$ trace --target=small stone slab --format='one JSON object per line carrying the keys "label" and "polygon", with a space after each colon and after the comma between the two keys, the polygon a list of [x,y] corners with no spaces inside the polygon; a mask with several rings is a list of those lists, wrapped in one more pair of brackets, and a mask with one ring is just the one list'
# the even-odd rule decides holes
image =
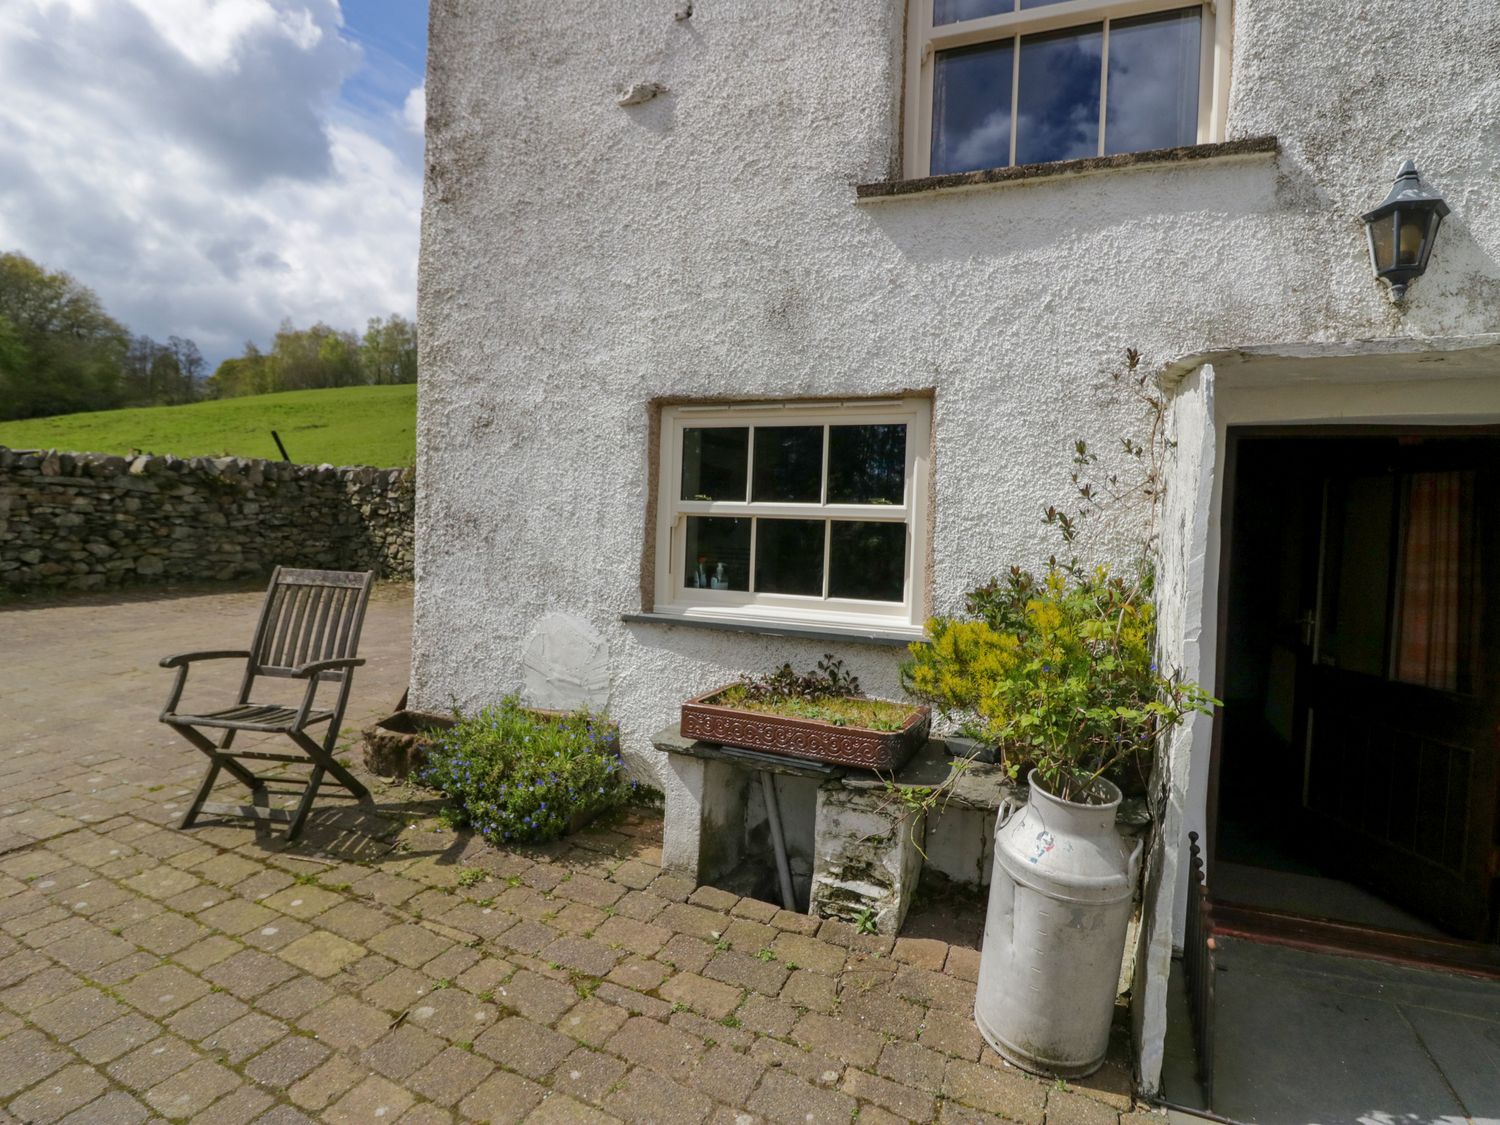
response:
{"label": "small stone slab", "polygon": [[[947,803],[963,808],[994,812],[1007,797],[1014,796],[1018,788],[1010,780],[1007,771],[1001,765],[972,762],[960,771],[942,739],[930,739],[895,776],[894,783],[899,788],[933,788],[952,783],[944,798]],[[848,774],[841,781],[843,787],[854,790],[885,790],[888,778],[861,772]],[[1019,788],[1024,796],[1024,787]]]}

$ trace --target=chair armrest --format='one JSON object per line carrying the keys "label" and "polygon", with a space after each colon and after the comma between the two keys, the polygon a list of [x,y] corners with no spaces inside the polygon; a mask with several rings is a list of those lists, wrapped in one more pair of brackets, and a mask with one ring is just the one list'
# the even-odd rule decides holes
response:
{"label": "chair armrest", "polygon": [[[320,673],[339,669],[351,670],[366,663],[363,658],[340,658],[307,663],[292,669],[291,676],[299,678],[305,678],[308,683],[304,698],[295,721],[295,726],[299,731],[306,723],[314,702],[320,682]],[[343,709],[342,701],[347,699],[350,676],[343,676],[344,690],[337,714],[341,718]]]}
{"label": "chair armrest", "polygon": [[308,663],[297,667],[291,670],[291,675],[298,678],[306,678],[313,677],[323,672],[339,669],[351,669],[362,665],[366,662],[364,658],[339,658]]}
{"label": "chair armrest", "polygon": [[237,658],[249,659],[251,655],[248,650],[212,650],[177,654],[163,659],[158,664],[164,668],[176,668],[176,676],[166,704],[160,714],[163,721],[175,711],[184,690],[191,663],[204,660]]}
{"label": "chair armrest", "polygon": [[195,661],[214,659],[239,658],[246,659],[250,657],[250,652],[246,650],[214,650],[183,653],[163,658],[158,665],[164,668],[180,667]]}

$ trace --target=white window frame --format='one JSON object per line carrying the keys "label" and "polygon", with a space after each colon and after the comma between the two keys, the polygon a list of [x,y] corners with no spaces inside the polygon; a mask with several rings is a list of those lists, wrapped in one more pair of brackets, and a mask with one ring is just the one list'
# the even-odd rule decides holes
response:
{"label": "white window frame", "polygon": [[[1075,0],[938,26],[932,24],[933,0],[908,0],[905,124],[903,141],[905,173],[910,179],[930,176],[934,57],[942,50],[1104,22],[1106,59],[1109,21],[1199,6],[1184,0]],[[1229,89],[1231,12],[1232,0],[1208,0],[1202,4],[1202,37],[1197,144],[1224,140]],[[1108,92],[1107,80],[1101,82],[1098,156],[1104,155],[1105,137],[1104,121]],[[1010,166],[1015,164],[1016,132],[1012,121]],[[1019,52],[1013,55],[1013,84],[1019,80]]]}
{"label": "white window frame", "polygon": [[[655,546],[655,614],[736,624],[790,625],[856,634],[873,632],[920,638],[926,618],[931,401],[925,397],[871,400],[766,402],[664,406],[661,411]],[[827,426],[901,424],[906,426],[905,486],[902,504],[826,504],[829,442],[825,428],[823,477],[825,496],[818,502],[687,501],[680,499],[684,429],[701,427]],[[900,603],[754,592],[753,545],[756,525],[752,524],[751,592],[702,589],[685,585],[687,516],[780,517],[896,522],[907,526],[903,599]],[[829,533],[825,533],[823,574],[825,596],[829,580]],[[753,475],[754,435],[750,433],[749,471]]]}

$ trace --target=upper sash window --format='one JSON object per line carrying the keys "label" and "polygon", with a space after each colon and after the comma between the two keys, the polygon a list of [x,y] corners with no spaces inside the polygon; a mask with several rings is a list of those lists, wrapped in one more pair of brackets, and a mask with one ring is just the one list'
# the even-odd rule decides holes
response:
{"label": "upper sash window", "polygon": [[1184,146],[1220,140],[1223,96],[1227,91],[1227,3],[1186,5],[1170,0],[912,0],[909,36],[907,176],[918,177]]}

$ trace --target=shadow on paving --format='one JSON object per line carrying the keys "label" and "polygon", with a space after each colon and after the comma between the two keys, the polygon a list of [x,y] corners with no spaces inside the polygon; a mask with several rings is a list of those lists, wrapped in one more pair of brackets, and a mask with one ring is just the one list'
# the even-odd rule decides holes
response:
{"label": "shadow on paving", "polygon": [[23,587],[6,587],[0,590],[0,613],[51,608],[62,606],[83,606],[100,607],[247,592],[264,590],[268,582],[268,578],[174,584],[161,586],[124,586],[84,591],[71,591],[39,586]]}
{"label": "shadow on paving", "polygon": [[[1123,1039],[1101,1073],[1083,1083],[1045,1083],[1009,1067],[983,1044],[971,1019],[979,957],[972,945],[922,935],[888,939],[689,882],[661,871],[660,815],[641,808],[547,846],[499,849],[441,823],[434,793],[369,777],[350,748],[342,751],[377,803],[366,811],[328,790],[298,845],[244,822],[204,820],[187,832],[174,828],[204,771],[204,759],[155,720],[171,676],[155,664],[163,654],[248,642],[262,593],[258,590],[34,607],[4,615],[8,671],[0,703],[8,734],[0,752],[0,1120],[129,1123],[160,1119],[278,1124],[324,1121],[747,1122],[1104,1123],[1135,1119]],[[387,589],[371,601],[343,746],[395,707],[409,677],[410,595]],[[215,795],[237,801],[242,792],[227,780]]]}

